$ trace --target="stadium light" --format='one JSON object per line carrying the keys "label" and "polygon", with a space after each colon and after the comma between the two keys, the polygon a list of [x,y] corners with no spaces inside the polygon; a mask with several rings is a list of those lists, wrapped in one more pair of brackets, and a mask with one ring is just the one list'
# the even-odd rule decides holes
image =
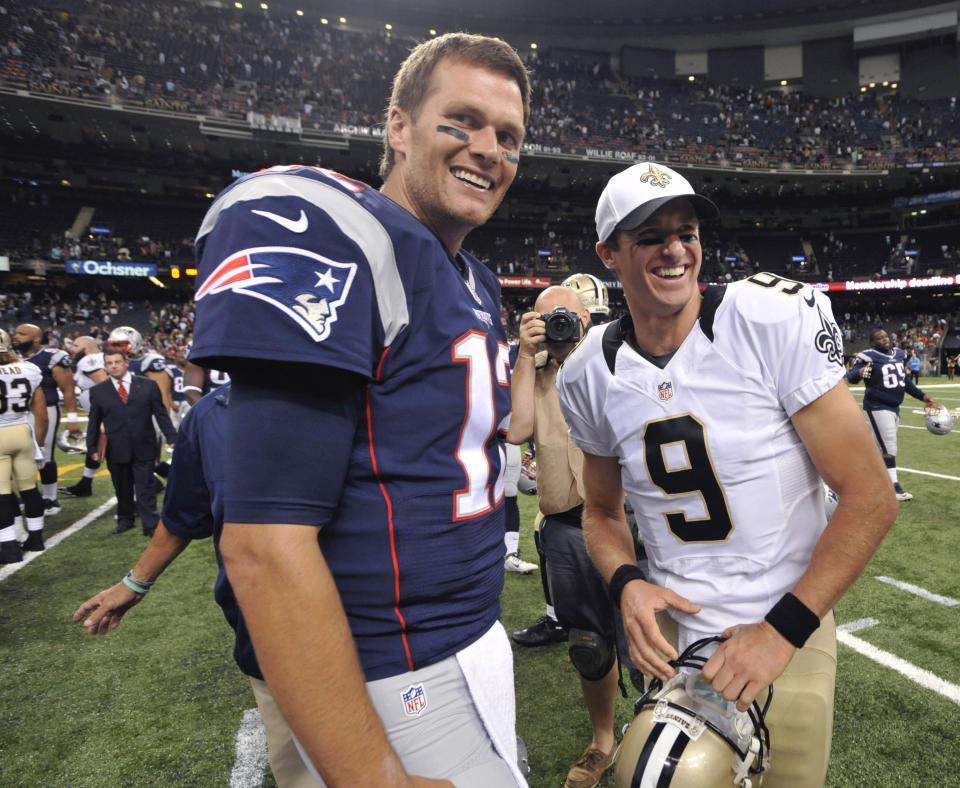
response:
{"label": "stadium light", "polygon": [[695,77],[692,74],[688,76],[688,81],[692,82],[695,81]]}
{"label": "stadium light", "polygon": [[387,31],[394,29],[391,23],[386,23],[384,26]]}
{"label": "stadium light", "polygon": [[235,8],[240,9],[244,8],[241,2],[234,2],[234,4]]}
{"label": "stadium light", "polygon": [[530,49],[535,50],[539,47],[538,46],[536,42],[532,42],[530,45]]}
{"label": "stadium light", "polygon": [[175,266],[171,266],[170,273],[172,279],[180,279],[181,275],[180,268]]}
{"label": "stadium light", "polygon": [[437,32],[436,30],[431,28],[428,33],[432,36],[436,36]]}
{"label": "stadium light", "polygon": [[324,25],[330,24],[327,18],[321,18],[320,22]]}
{"label": "stadium light", "polygon": [[889,81],[883,81],[882,84],[883,87],[885,87],[889,86]]}
{"label": "stadium light", "polygon": [[867,91],[867,87],[865,86],[861,86],[860,91],[861,93],[865,93]]}
{"label": "stadium light", "polygon": [[868,87],[872,89],[876,87],[876,83],[874,82],[870,82]]}
{"label": "stadium light", "polygon": [[891,87],[895,89],[898,88],[898,84],[897,82],[893,82],[892,84],[891,82]]}
{"label": "stadium light", "polygon": [[785,79],[780,81],[780,85],[783,86],[787,86],[787,79],[786,81]]}
{"label": "stadium light", "polygon": [[267,3],[263,2],[260,3],[260,8],[263,10],[268,10],[269,7]]}
{"label": "stadium light", "polygon": [[303,18],[304,14],[303,10],[299,9],[296,10],[296,15]]}
{"label": "stadium light", "polygon": [[346,24],[347,20],[346,18],[341,16],[340,18],[339,16],[339,22],[342,24]]}

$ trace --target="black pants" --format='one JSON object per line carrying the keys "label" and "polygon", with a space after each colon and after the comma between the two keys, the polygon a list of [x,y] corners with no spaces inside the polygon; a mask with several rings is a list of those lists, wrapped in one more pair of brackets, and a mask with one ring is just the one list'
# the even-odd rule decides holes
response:
{"label": "black pants", "polygon": [[154,463],[152,459],[142,460],[135,459],[128,463],[115,463],[107,462],[118,503],[117,518],[119,524],[133,524],[135,516],[139,514],[142,526],[146,531],[156,528],[159,518],[156,502],[156,487],[153,473]]}

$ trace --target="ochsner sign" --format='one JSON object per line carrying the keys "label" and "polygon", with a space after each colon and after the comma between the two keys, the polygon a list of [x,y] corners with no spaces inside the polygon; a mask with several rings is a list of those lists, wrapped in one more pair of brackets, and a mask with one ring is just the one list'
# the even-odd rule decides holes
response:
{"label": "ochsner sign", "polygon": [[130,262],[87,260],[66,260],[66,273],[107,276],[142,277],[156,276],[157,268],[155,264]]}

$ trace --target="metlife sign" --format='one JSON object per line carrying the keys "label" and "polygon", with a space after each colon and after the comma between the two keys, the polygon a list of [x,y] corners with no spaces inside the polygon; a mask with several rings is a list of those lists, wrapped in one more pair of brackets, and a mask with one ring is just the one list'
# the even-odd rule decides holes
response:
{"label": "metlife sign", "polygon": [[131,262],[88,260],[72,260],[66,260],[66,271],[71,274],[92,275],[116,277],[145,277],[156,276],[158,266],[154,264]]}

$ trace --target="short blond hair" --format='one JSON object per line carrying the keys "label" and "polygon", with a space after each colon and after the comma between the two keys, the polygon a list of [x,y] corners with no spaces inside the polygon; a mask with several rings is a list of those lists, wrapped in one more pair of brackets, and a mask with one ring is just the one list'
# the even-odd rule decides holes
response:
{"label": "short blond hair", "polygon": [[390,144],[386,127],[393,109],[398,108],[408,112],[415,121],[426,95],[433,72],[438,63],[446,58],[455,62],[478,66],[502,73],[514,79],[520,88],[523,107],[523,119],[525,127],[529,119],[531,90],[528,71],[514,48],[502,40],[486,36],[463,33],[449,33],[431,39],[416,46],[404,61],[394,78],[391,98],[385,114],[385,125],[379,173],[384,180],[389,175],[394,163],[394,152]]}

